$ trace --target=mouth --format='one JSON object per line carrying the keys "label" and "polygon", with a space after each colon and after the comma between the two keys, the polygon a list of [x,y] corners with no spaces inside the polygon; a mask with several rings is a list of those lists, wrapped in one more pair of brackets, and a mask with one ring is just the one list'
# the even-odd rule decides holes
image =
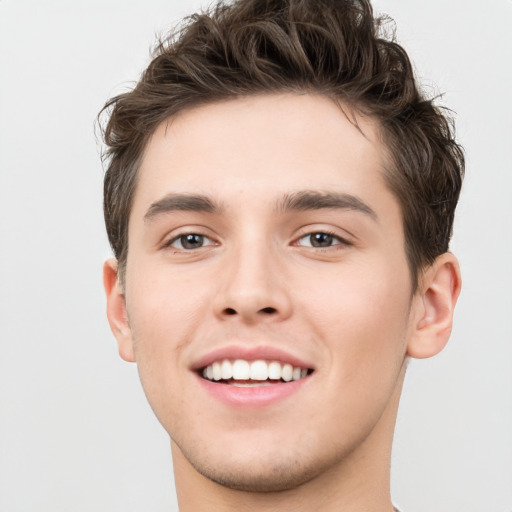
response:
{"label": "mouth", "polygon": [[253,361],[242,359],[231,360],[227,359],[222,359],[199,369],[199,374],[203,379],[220,384],[230,385],[237,387],[258,387],[291,382],[301,380],[307,378],[313,371],[313,369],[304,367],[294,366],[288,363],[284,363],[274,360],[255,360]]}

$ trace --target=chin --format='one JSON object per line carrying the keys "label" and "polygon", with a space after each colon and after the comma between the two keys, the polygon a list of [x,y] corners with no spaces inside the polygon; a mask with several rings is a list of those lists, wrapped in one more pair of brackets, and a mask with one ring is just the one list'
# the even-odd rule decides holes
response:
{"label": "chin", "polygon": [[280,492],[296,488],[301,485],[313,479],[317,472],[310,468],[309,469],[301,465],[296,461],[290,461],[258,468],[252,467],[248,464],[231,467],[216,467],[201,465],[202,466],[194,465],[195,469],[205,477],[214,482],[230,489],[248,492],[268,493],[275,492]]}
{"label": "chin", "polygon": [[197,449],[183,450],[175,443],[180,450],[182,455],[197,472],[211,481],[230,489],[248,492],[267,493],[287,491],[298,487],[314,479],[327,471],[336,464],[336,459],[316,457],[309,457],[304,451],[292,450],[287,447],[280,450],[274,446],[272,450],[257,450],[253,453],[249,450],[244,453],[234,450],[227,454],[213,453]]}

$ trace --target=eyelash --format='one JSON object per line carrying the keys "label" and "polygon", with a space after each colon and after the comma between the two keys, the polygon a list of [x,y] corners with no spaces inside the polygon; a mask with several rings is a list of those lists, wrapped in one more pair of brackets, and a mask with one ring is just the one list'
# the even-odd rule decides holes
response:
{"label": "eyelash", "polygon": [[[199,232],[187,232],[185,233],[181,233],[164,243],[163,248],[173,248],[173,244],[181,240],[181,247],[174,247],[175,250],[188,252],[196,250],[205,247],[216,245],[216,243],[209,237]],[[187,248],[183,247],[183,240],[190,236],[195,236],[200,237],[204,240],[208,240],[211,242],[205,245],[201,245],[201,247],[187,249]]]}
{"label": "eyelash", "polygon": [[[328,230],[321,230],[304,233],[296,240],[293,245],[303,247],[307,247],[318,250],[328,250],[338,246],[348,246],[352,245],[350,242],[343,238]],[[210,237],[199,232],[185,232],[173,237],[168,241],[164,243],[163,248],[172,248],[175,243],[181,240],[181,247],[173,247],[178,251],[182,251],[189,252],[210,246],[217,245]],[[300,241],[309,237],[310,241],[314,235],[324,235],[332,239],[331,242],[337,242],[325,247],[314,246],[311,242],[309,245],[298,244]],[[184,239],[191,236],[201,237],[203,241],[208,239],[210,243],[193,248],[187,248],[183,246]]]}
{"label": "eyelash", "polygon": [[[334,247],[339,246],[351,246],[352,244],[347,240],[343,238],[331,231],[327,230],[320,230],[316,231],[308,232],[299,237],[295,243],[295,245],[312,248],[318,250],[328,250]],[[299,245],[298,242],[303,239],[310,238],[315,235],[325,235],[332,238],[332,240],[338,242],[326,247],[316,247],[312,245]]]}

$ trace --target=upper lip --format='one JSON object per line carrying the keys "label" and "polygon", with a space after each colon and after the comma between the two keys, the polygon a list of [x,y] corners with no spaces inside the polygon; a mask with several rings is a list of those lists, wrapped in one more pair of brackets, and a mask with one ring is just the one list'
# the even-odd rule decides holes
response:
{"label": "upper lip", "polygon": [[249,346],[239,345],[230,345],[212,350],[195,360],[190,368],[196,371],[206,367],[217,361],[227,359],[232,360],[241,359],[249,361],[263,360],[272,361],[277,361],[290,364],[295,367],[299,367],[309,369],[314,369],[312,364],[286,351],[274,346],[264,345],[253,345]]}

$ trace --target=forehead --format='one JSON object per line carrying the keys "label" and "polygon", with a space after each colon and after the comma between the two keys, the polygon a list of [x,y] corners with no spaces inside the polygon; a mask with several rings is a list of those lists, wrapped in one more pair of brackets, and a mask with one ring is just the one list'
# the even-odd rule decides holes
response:
{"label": "forehead", "polygon": [[141,163],[134,207],[150,204],[165,193],[185,193],[218,194],[219,199],[248,196],[268,197],[303,189],[324,190],[338,189],[344,193],[374,195],[386,190],[382,174],[384,155],[377,123],[356,113],[351,109],[326,97],[308,94],[283,94],[254,96],[209,104],[184,111],[158,127],[148,142]]}

